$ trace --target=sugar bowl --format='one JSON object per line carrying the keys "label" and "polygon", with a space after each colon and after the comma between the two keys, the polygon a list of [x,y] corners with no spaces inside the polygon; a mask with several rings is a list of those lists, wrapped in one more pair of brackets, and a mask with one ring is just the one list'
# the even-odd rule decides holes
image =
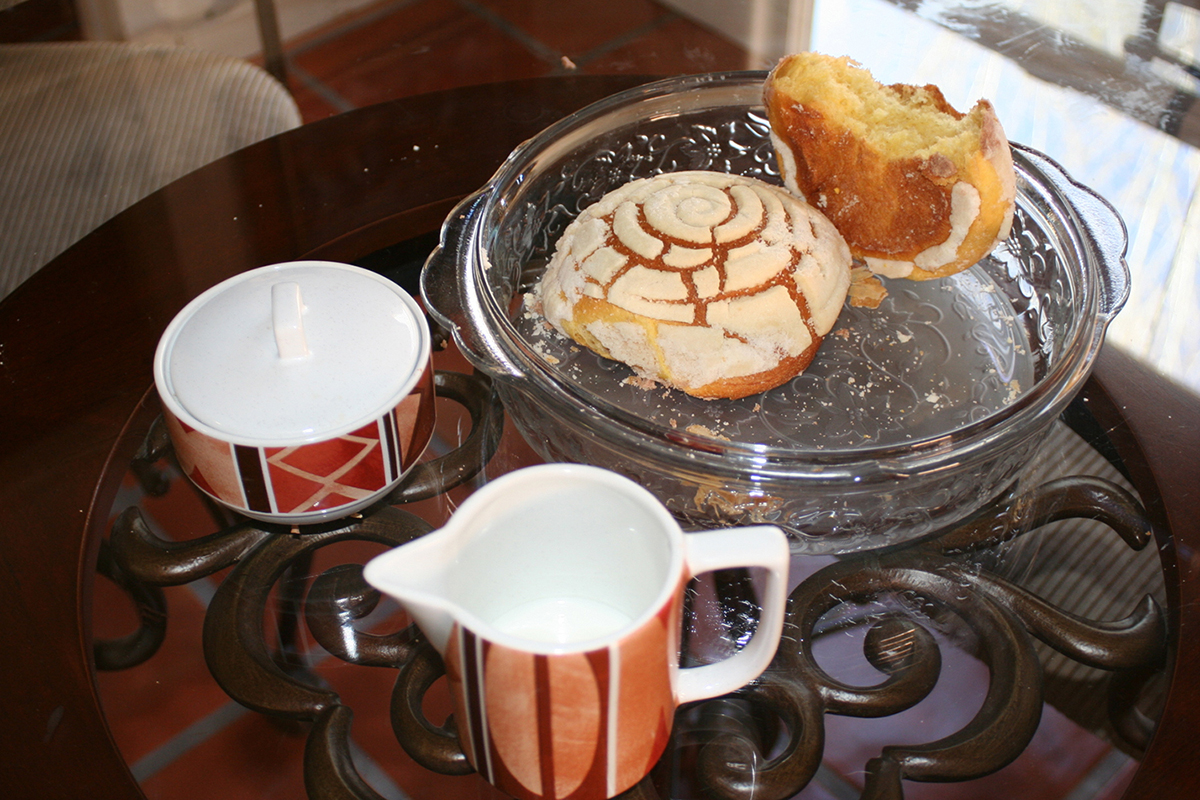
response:
{"label": "sugar bowl", "polygon": [[319,261],[298,261],[255,268],[211,287],[184,307],[164,331],[155,354],[154,374],[163,414],[180,467],[195,485],[219,503],[260,521],[297,525],[321,522],[351,515],[376,502],[399,482],[424,451],[432,435],[435,412],[430,333],[419,305],[402,288],[378,274],[351,265]]}

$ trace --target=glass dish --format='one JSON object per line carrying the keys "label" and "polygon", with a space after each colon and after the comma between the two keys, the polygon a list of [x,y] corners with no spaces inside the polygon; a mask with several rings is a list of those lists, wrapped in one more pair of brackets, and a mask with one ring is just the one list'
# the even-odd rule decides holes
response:
{"label": "glass dish", "polygon": [[1012,236],[979,264],[951,278],[928,282],[885,281],[889,296],[877,310],[846,307],[808,371],[780,388],[741,400],[702,400],[661,387],[647,389],[622,365],[599,357],[553,332],[527,307],[525,295],[535,285],[560,233],[581,210],[630,179],[684,169],[713,169],[780,183],[761,94],[764,72],[737,72],[668,79],[615,95],[567,117],[516,149],[490,182],[451,213],[421,279],[426,306],[472,362],[494,378],[513,422],[542,458],[595,464],[628,475],[652,490],[680,519],[697,528],[768,521],[785,527],[798,551],[840,553],[907,542],[964,519],[1009,488],[1045,433],[1087,378],[1110,321],[1128,295],[1124,224],[1110,206],[1037,151],[1012,145],[1019,188]]}

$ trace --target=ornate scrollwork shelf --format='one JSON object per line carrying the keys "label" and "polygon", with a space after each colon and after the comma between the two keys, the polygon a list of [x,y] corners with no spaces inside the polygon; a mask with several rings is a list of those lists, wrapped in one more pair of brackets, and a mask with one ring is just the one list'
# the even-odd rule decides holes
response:
{"label": "ornate scrollwork shelf", "polygon": [[[990,568],[988,554],[1057,520],[1084,518],[1104,523],[1100,535],[1117,535],[1132,552],[1152,542],[1152,531],[1138,500],[1119,485],[1099,477],[1070,475],[1003,498],[967,523],[902,548],[842,557],[801,580],[791,594],[783,642],[768,672],[738,693],[680,710],[669,750],[659,767],[623,797],[647,799],[701,793],[729,799],[782,800],[804,789],[821,767],[828,716],[883,717],[909,709],[928,696],[941,677],[943,655],[937,634],[948,624],[963,630],[990,676],[982,706],[961,730],[922,745],[888,746],[865,764],[864,799],[901,798],[904,781],[969,781],[1000,769],[1025,750],[1039,724],[1044,700],[1043,666],[1035,640],[1077,663],[1111,673],[1111,725],[1131,751],[1144,747],[1151,728],[1132,700],[1166,660],[1166,622],[1159,604],[1147,594],[1122,620],[1096,622],[1062,610]],[[167,612],[160,587],[185,584],[230,568],[210,602],[203,628],[203,648],[210,672],[227,694],[250,710],[308,726],[304,760],[305,783],[311,798],[379,798],[352,764],[349,742],[351,710],[337,693],[314,679],[288,649],[302,623],[321,647],[347,664],[396,670],[390,713],[395,738],[417,763],[438,773],[460,775],[473,771],[457,741],[453,718],[438,726],[422,713],[426,695],[443,672],[439,657],[412,626],[382,635],[359,630],[358,624],[377,607],[381,596],[363,581],[360,564],[341,564],[311,576],[314,553],[337,542],[356,539],[394,547],[429,532],[431,524],[401,506],[439,495],[476,477],[499,447],[504,414],[485,378],[438,371],[437,394],[462,405],[471,416],[471,432],[453,452],[421,464],[391,496],[368,514],[320,527],[289,530],[232,518],[212,507],[220,531],[186,542],[171,542],[154,535],[135,505],[117,516],[98,568],[128,593],[139,610],[141,628],[125,638],[95,643],[98,669],[127,669],[152,657],[162,642]],[[824,635],[847,626],[865,630],[862,654],[882,679],[872,686],[854,686],[827,672],[813,650]],[[161,425],[154,425],[130,467],[148,494],[166,491],[170,444]],[[728,600],[753,603],[752,576],[732,571],[712,577],[714,589]],[[270,638],[262,621],[273,596],[282,610]],[[725,621],[730,642],[750,623],[735,614]]]}

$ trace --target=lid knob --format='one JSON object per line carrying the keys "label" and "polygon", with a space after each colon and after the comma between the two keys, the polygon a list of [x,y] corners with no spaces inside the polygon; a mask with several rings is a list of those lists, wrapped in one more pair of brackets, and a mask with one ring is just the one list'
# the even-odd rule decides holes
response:
{"label": "lid knob", "polygon": [[299,284],[294,282],[281,282],[272,285],[272,320],[274,336],[280,360],[286,361],[297,361],[310,355],[305,336],[303,321],[303,314],[306,309],[303,303]]}

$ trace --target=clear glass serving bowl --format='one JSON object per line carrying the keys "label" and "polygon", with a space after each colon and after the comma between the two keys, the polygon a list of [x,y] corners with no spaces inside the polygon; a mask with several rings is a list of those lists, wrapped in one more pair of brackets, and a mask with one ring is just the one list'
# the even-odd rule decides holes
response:
{"label": "clear glass serving bowl", "polygon": [[450,214],[421,278],[426,306],[472,362],[495,379],[512,420],[533,448],[545,459],[588,463],[621,472],[648,487],[685,523],[698,528],[767,521],[785,527],[799,552],[839,553],[906,542],[966,518],[1010,487],[1047,430],[1086,380],[1111,319],[1128,296],[1125,227],[1113,208],[1042,154],[1014,144],[1018,194],[1013,234],[992,255],[957,276],[933,282],[886,281],[889,296],[877,310],[847,307],[807,372],[777,389],[737,401],[695,399],[678,391],[640,386],[626,366],[596,356],[550,330],[525,302],[566,224],[605,193],[635,178],[692,168],[732,172],[780,183],[761,94],[765,72],[734,72],[668,79],[612,96],[567,117],[516,149],[489,183]]}

